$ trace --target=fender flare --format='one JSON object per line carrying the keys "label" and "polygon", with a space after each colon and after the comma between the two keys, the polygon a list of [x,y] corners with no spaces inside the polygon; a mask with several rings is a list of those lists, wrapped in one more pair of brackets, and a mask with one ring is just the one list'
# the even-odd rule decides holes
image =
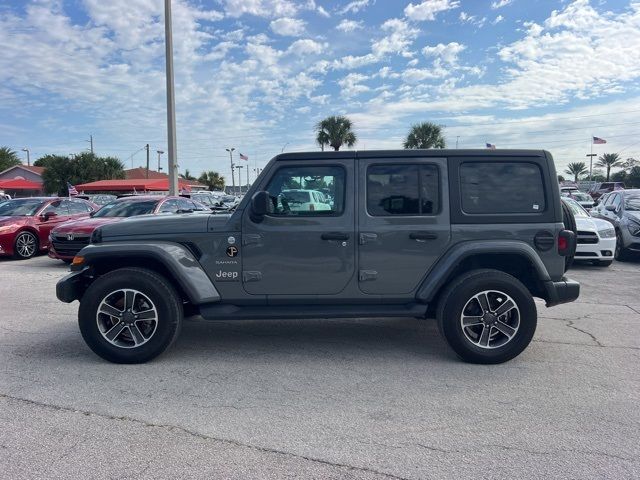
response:
{"label": "fender flare", "polygon": [[82,267],[89,267],[103,260],[112,261],[116,259],[125,259],[129,258],[154,260],[160,263],[169,271],[173,278],[180,286],[192,304],[197,305],[208,303],[219,302],[221,297],[214,285],[200,264],[189,249],[178,243],[158,241],[147,241],[143,242],[122,242],[91,244],[83,248],[77,255],[85,258]]}
{"label": "fender flare", "polygon": [[458,266],[466,259],[472,256],[487,254],[515,254],[521,256],[531,263],[540,281],[546,284],[551,281],[548,271],[539,256],[532,247],[523,241],[511,240],[503,240],[499,241],[468,241],[457,244],[447,251],[430,271],[418,289],[415,297],[419,302],[430,303],[434,298],[437,292],[442,288],[449,277]]}

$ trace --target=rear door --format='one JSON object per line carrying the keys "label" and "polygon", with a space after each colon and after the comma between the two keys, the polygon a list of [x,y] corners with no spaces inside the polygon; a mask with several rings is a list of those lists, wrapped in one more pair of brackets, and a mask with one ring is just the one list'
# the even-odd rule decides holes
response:
{"label": "rear door", "polygon": [[417,288],[425,275],[446,249],[450,240],[449,202],[441,200],[448,197],[447,164],[445,158],[424,158],[415,157],[406,159],[398,158],[359,159],[358,246],[359,268],[358,277],[360,290],[366,294],[412,294]]}

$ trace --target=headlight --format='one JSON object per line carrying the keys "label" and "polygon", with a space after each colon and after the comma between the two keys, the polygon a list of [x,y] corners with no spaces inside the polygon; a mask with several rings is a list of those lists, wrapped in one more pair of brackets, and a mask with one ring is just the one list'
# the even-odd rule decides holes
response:
{"label": "headlight", "polygon": [[636,221],[629,219],[627,225],[627,227],[629,231],[633,236],[637,236],[640,235],[640,223]]}
{"label": "headlight", "polygon": [[19,227],[19,225],[15,224],[10,224],[8,225],[0,226],[0,233],[12,232],[13,231]]}
{"label": "headlight", "polygon": [[611,228],[607,228],[607,229],[600,230],[598,231],[598,235],[602,238],[612,238],[616,236],[615,233],[615,229]]}
{"label": "headlight", "polygon": [[101,243],[102,239],[102,233],[101,228],[96,228],[92,233],[90,239],[90,243],[93,244]]}

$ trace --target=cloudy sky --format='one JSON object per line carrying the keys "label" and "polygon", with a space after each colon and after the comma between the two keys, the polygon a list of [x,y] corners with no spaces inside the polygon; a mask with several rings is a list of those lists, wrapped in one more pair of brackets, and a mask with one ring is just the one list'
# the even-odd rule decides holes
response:
{"label": "cloudy sky", "polygon": [[[250,167],[261,166],[284,148],[288,151],[315,149],[313,125],[326,115],[345,114],[353,120],[359,139],[356,149],[398,148],[411,123],[427,120],[443,125],[449,147],[482,148],[488,141],[500,148],[544,148],[552,151],[561,170],[569,161],[581,161],[589,151],[591,134],[607,139],[608,144],[594,146],[595,153],[620,152],[623,157],[640,155],[640,3],[618,0],[426,0],[173,0],[179,170],[215,169],[229,177],[227,146],[250,156]],[[118,156],[130,166],[144,163],[143,145],[149,143],[153,152],[166,149],[163,0],[1,0],[0,9],[0,143],[18,150],[29,146],[33,159],[45,153],[71,154],[87,148],[89,135],[93,134],[97,154]]]}

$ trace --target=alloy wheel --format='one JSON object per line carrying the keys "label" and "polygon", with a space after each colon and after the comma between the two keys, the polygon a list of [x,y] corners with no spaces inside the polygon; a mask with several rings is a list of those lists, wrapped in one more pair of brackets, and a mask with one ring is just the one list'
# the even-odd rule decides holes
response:
{"label": "alloy wheel", "polygon": [[37,241],[34,235],[28,232],[24,232],[17,237],[16,241],[15,248],[19,256],[23,258],[29,258],[36,254],[36,245]]}
{"label": "alloy wheel", "polygon": [[467,340],[476,346],[485,349],[492,349],[504,346],[514,338],[520,326],[520,311],[515,301],[506,293],[496,290],[485,290],[474,295],[466,302],[460,317],[460,325]]}
{"label": "alloy wheel", "polygon": [[120,289],[107,294],[102,300],[97,310],[96,318],[98,329],[105,340],[116,347],[123,348],[137,348],[146,343],[153,337],[158,325],[158,315],[157,308],[148,296],[138,290],[130,289]]}

